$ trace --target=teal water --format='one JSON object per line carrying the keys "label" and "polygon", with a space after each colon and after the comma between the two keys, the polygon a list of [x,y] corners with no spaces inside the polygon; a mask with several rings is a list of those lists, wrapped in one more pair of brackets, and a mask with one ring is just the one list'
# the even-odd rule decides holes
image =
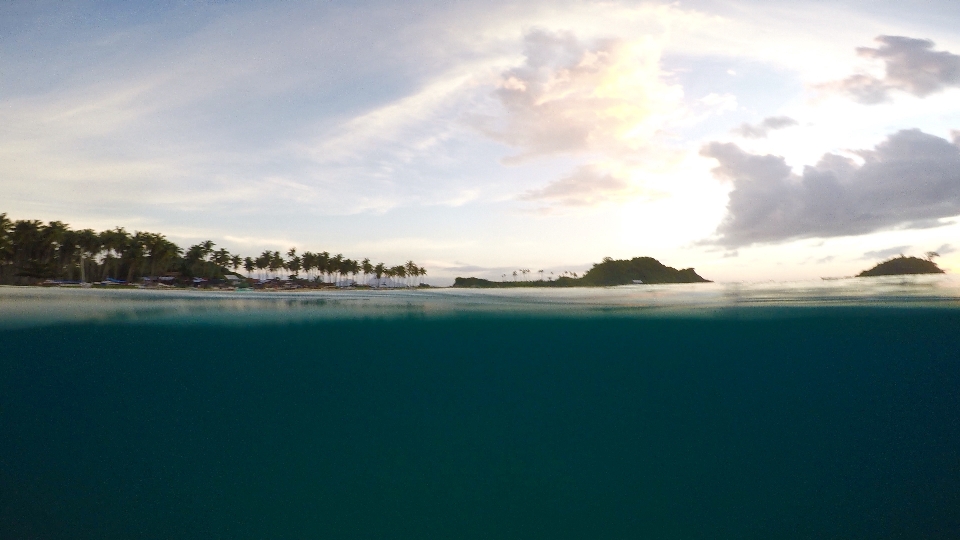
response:
{"label": "teal water", "polygon": [[957,538],[960,532],[960,319],[955,283],[920,281],[788,286],[712,286],[708,289],[618,288],[564,296],[457,292],[254,296],[0,289],[0,538]]}

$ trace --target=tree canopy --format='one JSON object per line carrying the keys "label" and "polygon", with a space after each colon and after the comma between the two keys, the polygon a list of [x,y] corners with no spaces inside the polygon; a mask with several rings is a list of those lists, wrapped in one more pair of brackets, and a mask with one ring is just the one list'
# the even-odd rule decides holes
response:
{"label": "tree canopy", "polygon": [[251,278],[258,271],[260,279],[291,278],[322,283],[355,282],[361,273],[369,280],[375,273],[377,279],[388,278],[396,284],[416,285],[428,272],[412,261],[390,267],[381,262],[375,265],[367,257],[360,262],[338,254],[305,252],[299,253],[295,247],[287,249],[285,258],[280,251],[265,251],[256,257],[233,254],[208,239],[184,249],[160,234],[140,231],[131,233],[120,227],[98,232],[91,229],[74,230],[60,221],[11,220],[3,212],[0,216],[0,284],[32,284],[46,279],[94,282],[111,279],[131,282],[146,277],[173,275],[182,280],[197,278],[213,280],[243,271]]}
{"label": "tree canopy", "polygon": [[606,286],[630,284],[637,280],[645,284],[680,283],[687,283],[710,282],[700,276],[691,268],[679,270],[675,268],[666,266],[651,257],[638,257],[628,260],[617,260],[607,257],[600,263],[595,264],[581,279],[583,285],[592,286]]}

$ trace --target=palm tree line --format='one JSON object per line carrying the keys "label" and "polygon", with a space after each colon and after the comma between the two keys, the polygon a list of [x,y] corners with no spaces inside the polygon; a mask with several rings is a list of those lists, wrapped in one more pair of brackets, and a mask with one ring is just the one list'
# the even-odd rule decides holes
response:
{"label": "palm tree line", "polygon": [[61,221],[11,220],[3,212],[0,216],[0,283],[27,284],[46,279],[88,282],[102,281],[110,279],[130,282],[149,276],[176,275],[182,278],[223,279],[228,274],[246,273],[247,277],[258,277],[264,281],[285,278],[322,284],[356,282],[362,274],[364,282],[376,278],[379,285],[385,279],[408,286],[417,286],[428,272],[412,261],[397,266],[388,266],[383,263],[373,264],[368,257],[358,261],[339,254],[305,252],[298,254],[296,248],[291,248],[283,255],[278,251],[265,251],[256,257],[244,257],[217,246],[212,240],[203,241],[184,250],[161,234],[138,231],[131,233],[120,227],[99,232],[92,229],[74,230]]}
{"label": "palm tree line", "polygon": [[386,278],[394,282],[401,282],[408,286],[417,286],[428,271],[412,261],[399,265],[389,267],[382,263],[373,264],[368,257],[360,261],[347,258],[340,254],[332,255],[326,251],[317,253],[306,251],[298,256],[296,248],[289,248],[284,258],[279,251],[265,250],[256,258],[232,256],[229,264],[236,270],[242,268],[249,277],[257,276],[262,280],[275,279],[284,274],[299,279],[321,283],[339,283],[353,281],[366,282],[375,277],[378,283]]}
{"label": "palm tree line", "polygon": [[[506,282],[511,277],[510,281],[517,282],[515,281],[527,281],[527,275],[531,273],[532,270],[522,268],[514,271],[510,274],[505,273],[501,275],[501,281]],[[560,277],[568,277],[576,280],[579,276],[576,272],[568,271],[564,271],[560,273]],[[545,270],[540,269],[536,271],[539,275],[539,281],[544,281]],[[552,281],[554,278],[554,272],[549,272],[548,281]],[[520,279],[518,280],[518,275]]]}

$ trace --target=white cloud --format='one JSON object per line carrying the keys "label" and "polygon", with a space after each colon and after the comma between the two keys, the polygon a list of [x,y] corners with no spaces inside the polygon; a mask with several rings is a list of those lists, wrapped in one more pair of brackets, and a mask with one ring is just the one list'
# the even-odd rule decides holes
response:
{"label": "white cloud", "polygon": [[524,37],[524,63],[503,73],[496,95],[505,111],[502,117],[477,117],[474,124],[484,133],[494,139],[520,149],[522,153],[509,160],[515,162],[537,156],[591,152],[612,153],[635,150],[645,145],[681,106],[683,94],[681,87],[664,82],[659,63],[659,46],[652,40],[627,41],[612,39],[588,43],[577,38],[573,33],[535,30]]}

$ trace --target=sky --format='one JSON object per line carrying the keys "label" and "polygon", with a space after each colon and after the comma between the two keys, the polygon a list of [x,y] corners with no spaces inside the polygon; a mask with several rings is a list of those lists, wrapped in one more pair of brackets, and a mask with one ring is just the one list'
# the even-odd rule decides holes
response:
{"label": "sky", "polygon": [[603,258],[650,256],[717,281],[797,280],[852,275],[892,256],[938,252],[940,267],[960,273],[960,16],[960,4],[952,0],[902,1],[807,1],[573,2],[564,1],[356,2],[237,1],[57,2],[7,0],[0,5],[0,210],[13,219],[61,220],[76,228],[160,231],[183,247],[207,239],[242,256],[295,247],[396,264],[412,259],[429,270],[427,282],[444,286],[462,274],[495,279],[521,268],[550,272],[583,271]]}

